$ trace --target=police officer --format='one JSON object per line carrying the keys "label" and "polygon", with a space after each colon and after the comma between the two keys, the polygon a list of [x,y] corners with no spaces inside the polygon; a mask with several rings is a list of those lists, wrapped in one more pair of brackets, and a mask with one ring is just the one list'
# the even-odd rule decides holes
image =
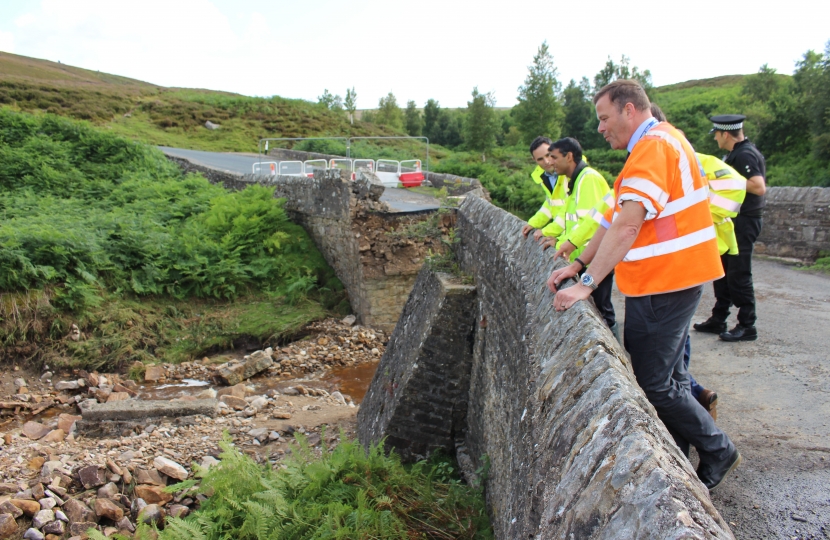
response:
{"label": "police officer", "polygon": [[[723,160],[746,178],[746,196],[739,213],[733,220],[739,253],[735,255],[725,254],[721,256],[725,276],[713,283],[716,300],[711,316],[706,322],[693,324],[696,331],[720,334],[720,339],[730,342],[757,340],[755,300],[751,269],[753,246],[761,231],[763,209],[765,205],[766,179],[765,158],[752,142],[744,136],[743,127],[744,115],[720,115],[710,117],[713,125],[711,132],[720,148],[729,152]],[[731,330],[727,331],[726,322],[731,304],[738,309],[738,324]]]}

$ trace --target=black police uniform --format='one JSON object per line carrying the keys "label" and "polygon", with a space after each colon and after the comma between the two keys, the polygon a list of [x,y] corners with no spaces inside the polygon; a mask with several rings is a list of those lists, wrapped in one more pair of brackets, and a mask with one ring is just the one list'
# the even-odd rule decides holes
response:
{"label": "black police uniform", "polygon": [[[763,209],[765,205],[765,196],[747,193],[738,216],[733,219],[738,247],[739,255],[722,255],[725,277],[713,282],[716,299],[716,303],[713,312],[713,319],[724,323],[729,315],[730,305],[735,305],[738,310],[738,324],[745,328],[753,328],[756,321],[755,299],[752,279],[751,262],[754,244],[761,232]],[[735,144],[724,160],[747,179],[756,176],[762,176],[766,184],[765,158],[750,140],[746,139]],[[711,119],[717,124],[718,116]]]}

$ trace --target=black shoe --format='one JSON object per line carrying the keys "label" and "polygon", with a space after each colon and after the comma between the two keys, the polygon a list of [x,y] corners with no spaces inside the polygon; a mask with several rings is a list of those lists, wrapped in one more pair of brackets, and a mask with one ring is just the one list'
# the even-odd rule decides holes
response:
{"label": "black shoe", "polygon": [[756,340],[758,336],[756,328],[753,326],[745,326],[738,324],[730,331],[721,333],[719,337],[721,340],[729,342],[746,341],[751,341]]}
{"label": "black shoe", "polygon": [[713,317],[711,317],[702,323],[694,323],[693,328],[697,331],[707,333],[720,334],[726,332],[727,328],[726,323],[718,320]]}
{"label": "black shoe", "polygon": [[738,467],[742,460],[740,453],[733,446],[733,452],[723,461],[712,464],[701,463],[696,471],[699,478],[704,485],[711,491],[721,484],[725,477],[736,468]]}

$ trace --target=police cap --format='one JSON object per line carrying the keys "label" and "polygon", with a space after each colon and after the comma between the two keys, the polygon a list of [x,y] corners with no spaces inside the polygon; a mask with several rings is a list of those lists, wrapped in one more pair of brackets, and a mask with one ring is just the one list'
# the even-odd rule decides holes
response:
{"label": "police cap", "polygon": [[729,115],[718,115],[709,117],[713,124],[713,128],[709,131],[712,133],[717,130],[728,131],[742,129],[744,120],[746,119],[746,115],[734,114]]}

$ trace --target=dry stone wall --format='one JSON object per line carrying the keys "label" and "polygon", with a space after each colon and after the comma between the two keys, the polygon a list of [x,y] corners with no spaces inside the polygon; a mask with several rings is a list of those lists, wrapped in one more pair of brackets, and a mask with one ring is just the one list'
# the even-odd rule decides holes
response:
{"label": "dry stone wall", "polygon": [[819,257],[820,251],[830,251],[830,188],[811,187],[807,188],[791,187],[773,187],[768,190],[761,234],[756,245],[756,252],[773,256],[797,258],[812,261]]}
{"label": "dry stone wall", "polygon": [[[460,240],[457,251],[462,269],[475,279],[476,322],[471,328],[462,312],[451,314],[446,292],[428,278],[419,278],[360,411],[358,430],[365,444],[389,435],[388,443],[413,453],[440,415],[445,432],[463,433],[462,440],[430,439],[456,453],[469,478],[476,469],[489,468],[485,481],[487,501],[497,538],[732,538],[731,532],[710,501],[708,493],[638,387],[626,357],[592,305],[584,302],[563,313],[554,312],[545,282],[554,262],[535,243],[520,236],[522,221],[480,199],[467,199],[459,209],[456,235]],[[435,334],[453,336],[453,343],[464,343],[463,332],[469,332],[472,358],[468,365],[464,352],[445,345],[438,349],[456,355],[455,361],[429,362]],[[434,374],[439,365],[470,367],[467,391],[454,389],[453,382],[466,379],[448,372],[444,377]],[[461,401],[441,411],[423,412],[435,395],[454,396]],[[461,423],[448,411],[467,410],[466,421]]]}

